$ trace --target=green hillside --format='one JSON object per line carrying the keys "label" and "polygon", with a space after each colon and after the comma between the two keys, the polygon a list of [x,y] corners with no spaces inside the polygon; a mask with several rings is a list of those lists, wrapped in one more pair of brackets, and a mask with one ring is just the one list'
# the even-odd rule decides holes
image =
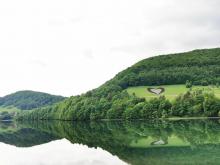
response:
{"label": "green hillside", "polygon": [[[87,120],[110,119],[142,119],[168,117],[179,116],[177,117],[194,116],[198,116],[215,117],[219,115],[220,105],[220,100],[215,96],[213,92],[209,92],[201,90],[194,90],[181,95],[177,97],[171,102],[164,97],[161,97],[148,100],[144,98],[140,98],[134,95],[129,95],[127,89],[131,87],[144,86],[154,86],[184,84],[188,81],[194,85],[200,85],[204,86],[211,85],[219,86],[220,80],[220,48],[211,49],[197,50],[176,54],[158,56],[149,58],[141,61],[116,75],[114,78],[98,88],[88,92],[79,96],[73,96],[57,105],[46,108],[39,109],[31,112],[22,114],[19,119],[37,120],[42,119],[76,120]],[[183,89],[180,88],[179,91]]]}
{"label": "green hillside", "polygon": [[113,80],[115,83],[119,84],[122,88],[126,88],[132,86],[147,86],[162,85],[185,84],[186,80],[191,80],[194,85],[203,85],[220,83],[220,48],[215,49],[195,50],[190,52],[175,54],[158,56],[149,58],[141,61],[117,75]]}
{"label": "green hillside", "polygon": [[0,106],[5,107],[13,106],[17,108],[17,109],[26,110],[30,110],[36,108],[38,108],[54,104],[63,100],[64,100],[64,97],[60,96],[51,95],[46,93],[32,91],[28,91],[28,90],[26,91],[21,91],[8,95],[4,97],[0,98]]}
{"label": "green hillside", "polygon": [[[147,90],[149,88],[153,88],[158,89],[156,88],[162,87],[165,89],[164,93],[160,94],[160,96],[164,96],[168,99],[172,101],[175,100],[175,99],[178,95],[186,93],[189,89],[185,87],[187,86],[185,85],[163,85],[161,86],[146,86],[130,87],[127,89],[127,93],[128,91],[129,95],[131,95],[135,94],[137,97],[144,98],[148,100],[152,99],[153,98],[159,97],[159,96],[153,93],[152,93]],[[220,98],[220,88],[215,86],[193,86],[192,89],[194,91],[200,89],[198,90],[203,90],[207,92],[213,92],[216,96],[216,97]]]}
{"label": "green hillside", "polygon": [[24,110],[32,110],[32,109],[44,107],[53,105],[54,104],[64,100],[65,98],[61,96],[57,96],[44,93],[40,92],[28,91],[20,91],[0,98],[0,121],[3,120],[11,120],[19,113]]}

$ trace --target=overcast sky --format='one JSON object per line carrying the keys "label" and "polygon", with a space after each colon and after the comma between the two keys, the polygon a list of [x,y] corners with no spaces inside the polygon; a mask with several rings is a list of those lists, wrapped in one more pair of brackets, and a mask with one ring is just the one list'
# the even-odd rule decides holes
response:
{"label": "overcast sky", "polygon": [[218,47],[220,42],[220,12],[219,8],[220,4],[220,0],[107,0],[18,0],[0,0],[0,96],[13,92],[26,89],[39,91],[68,96],[78,94],[97,87],[114,76],[115,74],[140,60],[154,55],[185,51],[200,48],[205,48]]}

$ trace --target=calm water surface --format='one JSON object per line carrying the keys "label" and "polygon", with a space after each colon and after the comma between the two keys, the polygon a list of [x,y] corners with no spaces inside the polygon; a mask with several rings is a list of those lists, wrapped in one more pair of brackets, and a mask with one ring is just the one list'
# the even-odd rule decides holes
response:
{"label": "calm water surface", "polygon": [[220,164],[220,122],[217,120],[181,120],[179,121],[157,121],[115,122],[38,122],[0,123],[0,164],[3,165],[82,165],[124,165],[128,164],[137,165],[174,165],[176,164],[181,165],[214,164],[212,165]]}

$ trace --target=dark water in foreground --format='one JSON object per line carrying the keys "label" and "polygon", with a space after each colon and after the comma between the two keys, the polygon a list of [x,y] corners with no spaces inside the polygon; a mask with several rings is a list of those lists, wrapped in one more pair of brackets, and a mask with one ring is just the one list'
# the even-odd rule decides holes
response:
{"label": "dark water in foreground", "polygon": [[181,165],[220,164],[220,122],[217,120],[183,120],[179,121],[155,121],[117,122],[49,122],[15,123],[0,123],[0,165],[72,165],[79,164],[106,165],[104,164],[119,165],[123,164],[142,165],[146,164],[153,165],[172,165],[176,164]]}

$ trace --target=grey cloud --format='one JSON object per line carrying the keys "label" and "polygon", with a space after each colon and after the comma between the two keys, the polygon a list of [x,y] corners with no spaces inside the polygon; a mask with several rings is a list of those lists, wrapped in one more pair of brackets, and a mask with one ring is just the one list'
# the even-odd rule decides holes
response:
{"label": "grey cloud", "polygon": [[120,51],[133,54],[134,55],[143,54],[141,55],[145,57],[149,53],[158,52],[165,52],[181,50],[187,50],[201,48],[211,47],[215,47],[220,46],[220,12],[219,8],[220,4],[220,1],[215,0],[211,1],[200,0],[190,1],[189,0],[176,2],[171,0],[170,6],[166,5],[157,9],[162,11],[153,10],[144,12],[145,23],[143,27],[138,31],[134,34],[133,38],[137,40],[138,42],[131,43],[117,46],[110,48],[110,51],[115,52]]}

